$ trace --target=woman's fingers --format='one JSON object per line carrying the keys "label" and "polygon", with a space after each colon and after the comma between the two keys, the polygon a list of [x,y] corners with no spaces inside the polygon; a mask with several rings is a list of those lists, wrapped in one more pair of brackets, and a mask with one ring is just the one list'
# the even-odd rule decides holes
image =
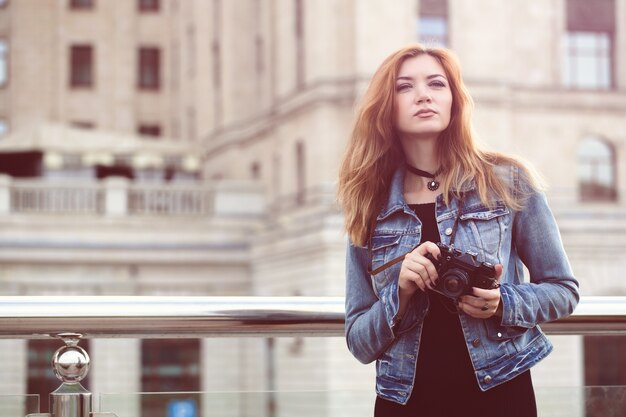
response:
{"label": "woman's fingers", "polygon": [[494,315],[498,308],[500,301],[500,290],[499,288],[488,290],[477,288],[473,288],[473,294],[462,296],[459,300],[458,306],[460,310],[471,316],[478,318],[488,318]]}
{"label": "woman's fingers", "polygon": [[496,264],[494,268],[495,268],[496,277],[499,283],[503,270],[503,265],[501,264]]}
{"label": "woman's fingers", "polygon": [[400,285],[402,286],[402,281],[408,281],[417,286],[420,290],[425,291],[428,287],[428,282],[426,270],[419,265],[415,265],[412,261],[406,261],[406,259],[403,263],[400,274]]}
{"label": "woman's fingers", "polygon": [[400,273],[400,286],[406,285],[406,281],[410,281],[421,290],[424,291],[429,288],[433,288],[438,277],[437,270],[431,261],[427,257],[428,253],[435,258],[439,256],[439,248],[433,242],[425,242],[408,254],[403,261]]}

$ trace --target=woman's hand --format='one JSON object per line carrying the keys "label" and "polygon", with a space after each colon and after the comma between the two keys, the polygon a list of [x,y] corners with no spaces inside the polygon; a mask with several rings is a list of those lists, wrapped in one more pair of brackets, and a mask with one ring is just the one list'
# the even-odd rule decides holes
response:
{"label": "woman's hand", "polygon": [[424,291],[433,287],[438,277],[438,275],[434,265],[426,256],[429,252],[434,258],[438,258],[440,254],[440,250],[437,245],[428,241],[421,244],[411,252],[406,255],[402,263],[399,278],[399,286],[401,295],[405,297],[413,295],[418,289]]}
{"label": "woman's hand", "polygon": [[[500,303],[501,299],[500,288],[492,289],[489,290],[473,287],[473,295],[465,295],[459,298],[458,309],[475,318],[486,319],[496,315],[499,311],[501,315],[501,308]],[[503,269],[502,264],[495,265],[496,277],[499,282]]]}

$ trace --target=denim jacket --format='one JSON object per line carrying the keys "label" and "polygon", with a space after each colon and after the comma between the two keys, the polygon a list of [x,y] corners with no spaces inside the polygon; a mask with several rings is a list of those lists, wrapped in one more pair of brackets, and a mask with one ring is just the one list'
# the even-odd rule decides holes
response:
{"label": "denim jacket", "polygon": [[[521,211],[514,211],[495,198],[489,208],[481,202],[474,187],[470,186],[465,190],[454,246],[458,249],[476,253],[478,262],[502,263],[501,290],[502,317],[494,316],[488,319],[477,319],[463,313],[459,317],[478,385],[484,391],[511,379],[530,368],[551,352],[552,346],[538,324],[569,316],[579,301],[578,287],[562,244],[557,225],[543,193],[533,191]],[[397,322],[399,299],[398,279],[401,263],[396,264],[372,276],[367,272],[411,250],[421,241],[421,223],[404,199],[403,188],[405,169],[401,167],[393,177],[387,202],[378,217],[371,239],[371,248],[356,246],[350,243],[347,251],[346,274],[346,338],[349,349],[360,362],[369,363],[376,360],[376,392],[380,397],[406,405],[413,388],[423,322],[429,308],[428,294],[418,290],[411,299],[401,321]],[[449,244],[453,225],[459,210],[459,200],[453,199],[447,207],[440,194],[436,200],[435,211],[441,242]],[[514,190],[529,189],[515,166],[497,166],[498,175]],[[528,269],[530,280],[524,281],[524,264]]]}

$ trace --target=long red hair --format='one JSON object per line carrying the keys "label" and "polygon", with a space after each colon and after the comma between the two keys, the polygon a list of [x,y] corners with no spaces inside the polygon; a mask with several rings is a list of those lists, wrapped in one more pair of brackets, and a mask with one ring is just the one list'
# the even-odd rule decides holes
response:
{"label": "long red hair", "polygon": [[499,153],[481,150],[477,145],[471,122],[473,101],[462,81],[460,66],[456,57],[450,50],[443,48],[427,48],[419,44],[413,44],[398,50],[385,59],[373,76],[361,102],[340,170],[338,189],[338,197],[344,212],[346,230],[354,244],[365,245],[378,214],[388,197],[388,191],[393,174],[406,158],[394,128],[396,77],[404,60],[423,54],[427,54],[437,59],[445,71],[452,94],[451,120],[448,126],[440,135],[437,142],[437,153],[442,171],[441,184],[445,204],[449,204],[451,198],[458,198],[460,190],[474,181],[479,195],[484,204],[489,205],[493,193],[514,209],[521,209],[521,199],[515,197],[493,170],[494,166],[500,164],[513,164],[519,166],[533,189],[540,189],[540,180],[532,169],[517,159]]}

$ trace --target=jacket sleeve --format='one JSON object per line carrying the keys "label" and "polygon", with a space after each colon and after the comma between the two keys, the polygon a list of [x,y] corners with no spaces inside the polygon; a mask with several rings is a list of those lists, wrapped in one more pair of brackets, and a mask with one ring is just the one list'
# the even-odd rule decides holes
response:
{"label": "jacket sleeve", "polygon": [[345,310],[346,316],[345,331],[348,348],[357,359],[363,363],[369,363],[377,359],[391,344],[398,334],[402,333],[416,321],[416,310],[412,301],[408,305],[401,322],[398,321],[399,295],[398,278],[392,279],[389,284],[382,288],[378,296],[374,291],[370,275],[368,271],[369,261],[369,255],[366,248],[357,247],[350,243],[347,248],[346,265],[346,287]]}
{"label": "jacket sleeve", "polygon": [[523,209],[515,213],[513,223],[513,245],[521,260],[528,269],[531,282],[519,284],[503,283],[501,289],[501,297],[503,305],[502,325],[530,328],[544,322],[552,321],[570,315],[574,310],[579,300],[578,283],[574,276],[563,246],[559,230],[552,212],[548,206],[545,194],[540,192],[532,192],[526,201]]}

